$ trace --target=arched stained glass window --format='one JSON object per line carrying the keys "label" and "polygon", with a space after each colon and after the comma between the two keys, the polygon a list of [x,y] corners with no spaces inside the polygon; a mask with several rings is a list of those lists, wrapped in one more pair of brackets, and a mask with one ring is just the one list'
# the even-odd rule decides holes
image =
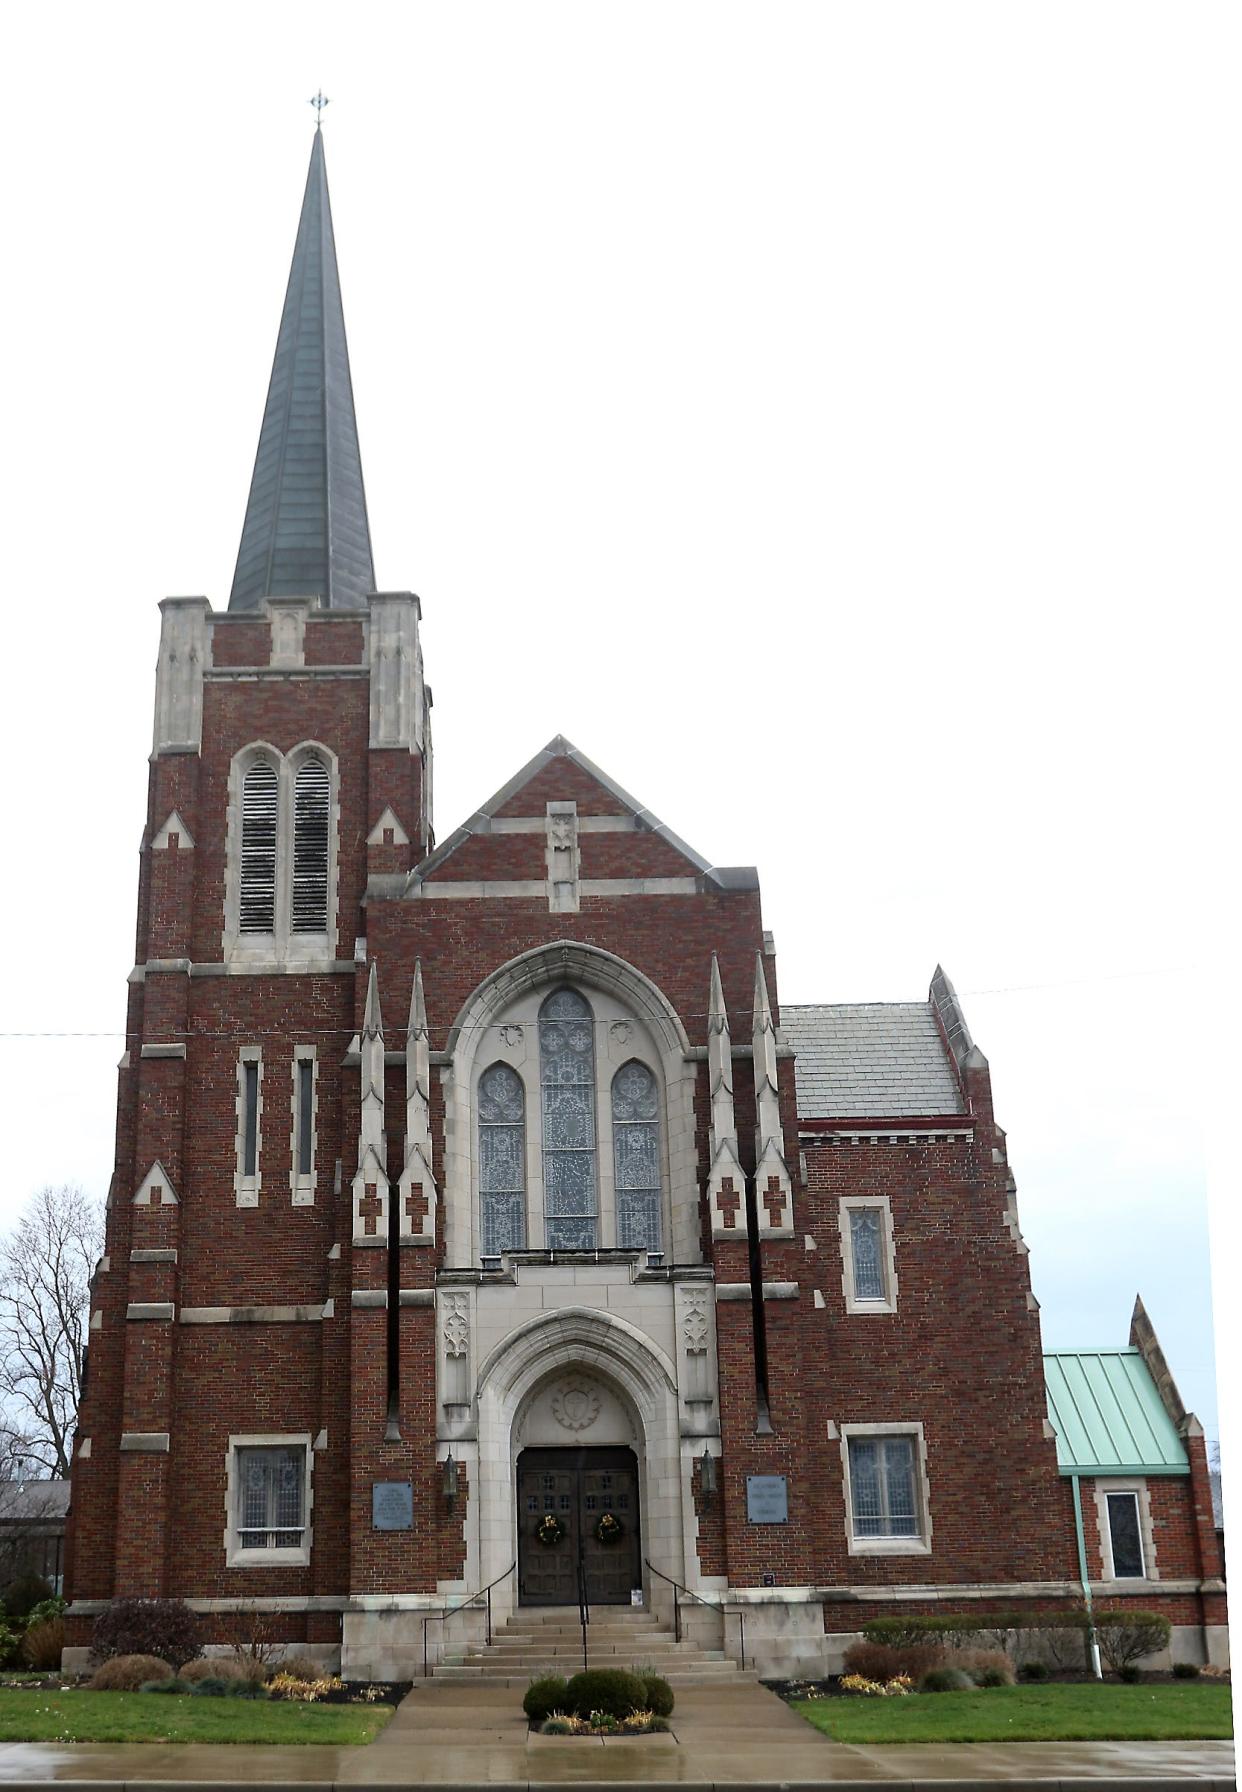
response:
{"label": "arched stained glass window", "polygon": [[618,1246],[630,1249],[659,1250],[661,1245],[661,1181],[659,1163],[659,1109],[657,1084],[651,1071],[638,1061],[630,1061],[614,1076],[611,1095]]}
{"label": "arched stained glass window", "polygon": [[278,796],[278,777],[276,769],[268,759],[257,759],[245,773],[242,795],[242,837],[240,893],[240,931],[244,933],[273,933],[275,929],[275,906]]}
{"label": "arched stained glass window", "polygon": [[597,1245],[597,1195],[593,1015],[586,1001],[572,989],[555,990],[540,1008],[539,1027],[546,1244],[549,1249],[591,1249]]}
{"label": "arched stained glass window", "polygon": [[291,917],[291,930],[295,933],[325,933],[328,925],[328,885],[330,789],[328,768],[317,754],[312,754],[298,766],[294,790],[294,842]]}
{"label": "arched stained glass window", "polygon": [[478,1093],[480,1207],[480,1246],[482,1254],[491,1255],[525,1246],[525,1101],[521,1078],[509,1065],[494,1064],[480,1078]]}

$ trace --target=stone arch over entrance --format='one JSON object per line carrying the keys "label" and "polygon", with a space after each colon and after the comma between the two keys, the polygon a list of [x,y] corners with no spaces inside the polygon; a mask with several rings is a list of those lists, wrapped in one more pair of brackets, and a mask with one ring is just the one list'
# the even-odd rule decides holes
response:
{"label": "stone arch over entrance", "polygon": [[[694,1122],[694,1094],[697,1071],[684,1026],[672,1003],[642,971],[613,953],[581,942],[562,940],[530,950],[500,966],[477,986],[454,1019],[446,1041],[449,1060],[440,1071],[445,1103],[444,1235],[447,1262],[456,1268],[474,1264],[480,1253],[476,1088],[479,1076],[492,1060],[507,1062],[520,1071],[537,1046],[534,1016],[540,998],[562,984],[584,993],[598,1023],[601,1128],[609,1125],[604,1107],[609,1078],[645,1039],[653,1072],[660,1084],[670,1233],[662,1247],[674,1262],[701,1262],[698,1175]],[[538,1123],[537,1072],[526,1102],[528,1178],[539,1175],[539,1154],[534,1141]],[[605,1152],[598,1167],[602,1187],[612,1176],[611,1160]]]}
{"label": "stone arch over entrance", "polygon": [[[518,1559],[517,1461],[528,1436],[539,1442],[546,1433],[526,1426],[528,1417],[571,1389],[596,1394],[609,1425],[603,1433],[610,1445],[623,1444],[626,1425],[637,1466],[642,1553],[665,1573],[684,1581],[682,1491],[679,1457],[678,1405],[673,1365],[658,1344],[627,1321],[607,1311],[575,1306],[542,1312],[516,1327],[494,1348],[480,1369],[478,1388],[479,1448],[478,1547],[479,1585],[493,1580]],[[508,1611],[518,1601],[514,1575],[495,1591],[501,1611]],[[662,1609],[664,1585],[641,1569],[646,1599]],[[561,1418],[580,1416],[576,1406]]]}

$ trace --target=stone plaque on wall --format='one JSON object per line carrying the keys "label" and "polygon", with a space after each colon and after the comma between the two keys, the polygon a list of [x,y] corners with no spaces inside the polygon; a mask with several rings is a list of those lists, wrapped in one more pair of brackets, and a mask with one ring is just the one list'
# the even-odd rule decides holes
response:
{"label": "stone plaque on wall", "polygon": [[787,1477],[782,1475],[747,1476],[747,1519],[753,1523],[786,1523],[788,1519]]}
{"label": "stone plaque on wall", "polygon": [[413,1526],[412,1484],[407,1482],[375,1482],[372,1487],[373,1509],[373,1528],[382,1531],[411,1530]]}

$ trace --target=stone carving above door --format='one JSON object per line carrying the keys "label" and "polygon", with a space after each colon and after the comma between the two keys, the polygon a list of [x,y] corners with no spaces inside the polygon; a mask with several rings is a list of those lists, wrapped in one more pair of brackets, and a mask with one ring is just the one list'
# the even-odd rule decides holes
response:
{"label": "stone carving above door", "polygon": [[599,1415],[601,1402],[598,1391],[586,1381],[571,1380],[558,1387],[551,1398],[552,1413],[558,1424],[566,1430],[577,1433],[586,1430],[594,1424]]}

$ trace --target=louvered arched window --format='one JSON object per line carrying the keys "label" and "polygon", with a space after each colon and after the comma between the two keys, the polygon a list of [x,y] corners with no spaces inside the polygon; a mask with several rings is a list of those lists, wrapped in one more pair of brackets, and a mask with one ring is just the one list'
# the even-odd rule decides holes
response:
{"label": "louvered arched window", "polygon": [[622,1067],[613,1080],[611,1096],[618,1247],[630,1249],[659,1250],[661,1242],[661,1195],[658,1088],[652,1072],[642,1063],[633,1060]]}
{"label": "louvered arched window", "polygon": [[328,768],[319,754],[310,754],[297,768],[294,789],[293,867],[291,914],[291,932],[323,934],[327,930],[328,902],[330,787]]}
{"label": "louvered arched window", "polygon": [[257,759],[245,773],[242,796],[242,838],[239,917],[241,933],[273,933],[275,926],[278,796],[279,788],[276,768],[267,759]]}
{"label": "louvered arched window", "polygon": [[572,989],[560,989],[548,996],[539,1011],[539,1030],[546,1244],[549,1249],[591,1249],[597,1244],[597,1198],[593,1013],[584,999]]}
{"label": "louvered arched window", "polygon": [[506,1064],[494,1064],[480,1077],[478,1099],[480,1215],[480,1250],[486,1256],[524,1247],[525,1240],[525,1100],[522,1082],[516,1071]]}

